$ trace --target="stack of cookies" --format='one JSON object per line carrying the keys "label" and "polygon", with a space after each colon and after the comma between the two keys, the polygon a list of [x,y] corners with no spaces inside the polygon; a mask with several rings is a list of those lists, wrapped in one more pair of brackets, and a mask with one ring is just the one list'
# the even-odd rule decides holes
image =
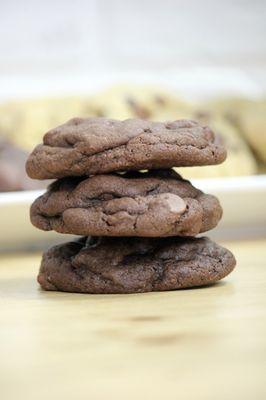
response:
{"label": "stack of cookies", "polygon": [[102,118],[74,119],[46,133],[42,144],[36,147],[28,159],[26,167],[29,177],[37,179],[58,179],[49,187],[47,192],[36,200],[31,207],[31,222],[40,229],[83,236],[77,240],[53,247],[44,253],[38,278],[40,285],[46,290],[55,290],[85,293],[128,293],[171,290],[206,285],[220,280],[232,271],[235,265],[234,255],[205,237],[194,237],[215,227],[221,218],[222,212],[218,199],[195,188],[190,182],[183,179],[172,167],[208,165],[221,163],[226,157],[226,151],[209,128],[187,119],[164,123],[137,119],[121,121]]}

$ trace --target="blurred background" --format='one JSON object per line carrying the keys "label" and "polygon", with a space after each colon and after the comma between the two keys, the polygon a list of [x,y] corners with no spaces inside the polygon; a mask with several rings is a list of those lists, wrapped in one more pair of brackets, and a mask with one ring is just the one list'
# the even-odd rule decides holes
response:
{"label": "blurred background", "polygon": [[259,71],[263,72],[266,63],[265,44],[265,29],[266,5],[264,0],[224,0],[223,2],[215,0],[166,0],[162,1],[142,0],[54,0],[27,0],[22,2],[17,0],[1,1],[0,27],[1,41],[1,58],[0,73],[5,74],[24,75],[26,76],[44,74],[80,73],[87,74],[120,70],[125,71],[130,69],[162,72],[178,67],[212,66],[225,67],[239,67],[264,84],[264,77],[257,76]]}
{"label": "blurred background", "polygon": [[[265,399],[265,335],[266,159],[266,0],[0,0],[0,301],[3,305],[0,311],[0,382],[2,400],[104,399],[216,399]],[[44,250],[53,244],[71,240],[71,236],[41,231],[31,225],[29,215],[30,204],[42,193],[48,182],[30,180],[25,173],[25,161],[35,145],[41,142],[45,132],[75,116],[103,116],[122,119],[136,117],[164,120],[191,118],[210,125],[224,141],[228,149],[228,159],[220,166],[179,168],[178,172],[190,179],[195,186],[218,197],[224,210],[222,222],[207,235],[224,243],[235,254],[238,266],[236,272],[226,282],[204,289],[136,296],[108,297],[44,293],[38,289],[35,278],[41,255],[32,250]]]}
{"label": "blurred background", "polygon": [[223,0],[167,0],[163,1],[141,0],[130,1],[126,0],[48,0],[0,1],[0,191],[26,190],[42,187],[47,183],[30,181],[24,174],[24,163],[28,153],[40,141],[47,130],[75,116],[103,116],[117,118],[137,117],[164,120],[182,118],[193,118],[211,126],[222,137],[228,148],[228,161],[221,166],[201,168],[189,168],[181,171],[187,178],[203,178],[263,174],[266,168],[266,23],[266,2],[262,0]]}

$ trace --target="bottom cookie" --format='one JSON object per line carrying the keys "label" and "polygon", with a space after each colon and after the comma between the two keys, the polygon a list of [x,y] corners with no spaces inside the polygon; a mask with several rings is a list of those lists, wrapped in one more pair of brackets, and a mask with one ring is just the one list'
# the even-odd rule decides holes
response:
{"label": "bottom cookie", "polygon": [[141,238],[99,238],[89,237],[53,247],[44,253],[38,277],[38,281],[43,289],[71,292],[98,294],[103,293],[131,293],[155,291],[163,291],[200,286],[211,284],[223,278],[231,272],[235,266],[236,262],[234,257],[230,251],[216,244],[207,238],[181,238],[177,237],[153,239]]}

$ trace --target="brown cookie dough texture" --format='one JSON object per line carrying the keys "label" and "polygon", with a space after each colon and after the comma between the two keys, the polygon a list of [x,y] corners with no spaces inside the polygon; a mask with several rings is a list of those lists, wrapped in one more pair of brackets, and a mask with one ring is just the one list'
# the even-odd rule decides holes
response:
{"label": "brown cookie dough texture", "polygon": [[36,179],[59,178],[70,176],[79,176],[106,173],[114,171],[147,169],[168,168],[175,166],[189,166],[219,164],[226,158],[226,152],[224,148],[215,137],[214,133],[207,127],[190,120],[180,120],[172,122],[155,122],[139,119],[130,119],[121,121],[104,118],[75,118],[45,134],[42,144],[38,145],[28,159],[26,167],[29,176]]}
{"label": "brown cookie dough texture", "polygon": [[89,236],[143,236],[141,237],[193,236],[211,229],[216,226],[222,215],[222,210],[217,198],[211,195],[205,194],[192,186],[190,182],[184,180],[174,170],[155,170],[144,173],[136,172],[129,172],[125,174],[100,175],[87,178],[66,178],[58,181],[51,185],[48,191],[34,202],[31,208],[31,222],[37,227],[43,230],[54,230],[58,232]]}
{"label": "brown cookie dough texture", "polygon": [[87,238],[53,247],[43,255],[38,281],[44,290],[54,290],[84,293],[131,293],[155,291],[163,291],[207,285],[222,279],[232,271],[235,265],[235,260],[231,252],[213,242],[207,238],[180,238],[174,237],[162,239],[124,238]]}

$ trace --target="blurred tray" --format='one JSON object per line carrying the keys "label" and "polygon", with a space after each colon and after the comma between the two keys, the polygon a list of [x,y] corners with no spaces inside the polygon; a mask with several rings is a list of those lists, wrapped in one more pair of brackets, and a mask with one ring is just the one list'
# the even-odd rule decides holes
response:
{"label": "blurred tray", "polygon": [[[204,191],[215,195],[219,198],[224,210],[224,216],[217,228],[207,233],[209,237],[221,239],[248,238],[253,237],[266,236],[266,215],[265,211],[266,197],[266,175],[257,176],[194,180],[193,184]],[[62,242],[66,240],[70,240],[71,236],[67,235],[58,234],[54,232],[44,232],[37,229],[32,226],[29,219],[29,208],[34,199],[40,195],[43,191],[26,191],[24,192],[0,193],[0,219],[1,223],[0,246],[0,251],[19,250],[43,249],[54,243]]]}

